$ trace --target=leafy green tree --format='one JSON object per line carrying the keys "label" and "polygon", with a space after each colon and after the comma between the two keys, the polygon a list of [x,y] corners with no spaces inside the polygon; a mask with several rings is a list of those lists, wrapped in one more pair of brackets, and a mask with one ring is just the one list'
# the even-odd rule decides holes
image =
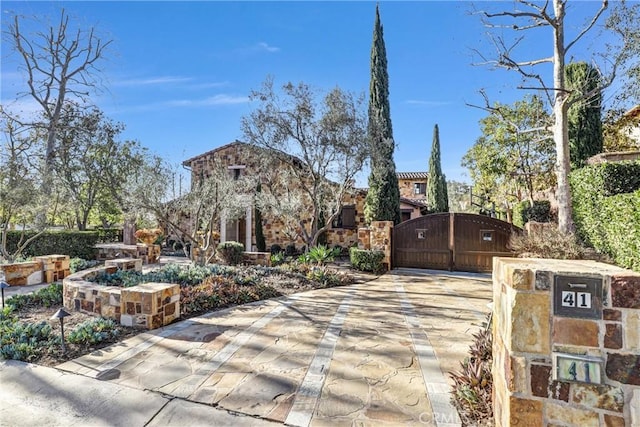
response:
{"label": "leafy green tree", "polygon": [[453,181],[447,181],[447,192],[449,200],[448,201],[449,207],[451,212],[471,213],[476,212],[471,204],[471,186],[465,182]]}
{"label": "leafy green tree", "polygon": [[566,66],[565,71],[567,88],[572,91],[571,100],[577,99],[568,110],[568,127],[571,167],[575,169],[584,166],[588,158],[603,151],[602,104],[601,78],[600,73],[596,67],[586,62],[575,62]]}
{"label": "leafy green tree", "polygon": [[257,154],[263,157],[261,174],[262,190],[256,199],[256,204],[267,214],[279,218],[283,225],[283,235],[293,240],[302,239],[308,248],[316,246],[319,237],[332,227],[332,223],[339,215],[346,196],[353,191],[353,181],[362,168],[367,156],[366,125],[361,98],[336,87],[322,96],[304,83],[283,85],[281,93],[274,89],[272,79],[267,79],[262,88],[251,93],[251,100],[259,102],[259,106],[242,120],[243,133],[247,142],[255,146]]}
{"label": "leafy green tree", "polygon": [[368,222],[380,220],[385,221],[393,221],[396,225],[401,221],[400,206],[400,195],[393,156],[395,145],[393,138],[389,99],[389,81],[387,66],[386,50],[383,35],[383,27],[380,21],[379,10],[377,5],[371,54],[371,69],[370,92],[368,119],[368,138],[370,146],[370,152],[371,170],[369,178],[369,189],[365,202],[365,217]]}
{"label": "leafy green tree", "polygon": [[442,173],[441,166],[439,131],[437,123],[434,128],[432,148],[429,160],[429,169],[427,183],[427,192],[426,196],[427,206],[430,213],[449,212],[447,185],[445,175]]}
{"label": "leafy green tree", "polygon": [[637,127],[638,123],[637,113],[634,113],[634,110],[627,111],[617,108],[607,110],[603,119],[604,152],[612,152],[640,150],[640,140],[632,137],[632,131]]}
{"label": "leafy green tree", "polygon": [[75,222],[79,230],[86,230],[90,214],[96,208],[98,201],[107,202],[102,198],[109,190],[116,191],[122,186],[115,180],[109,182],[104,178],[122,167],[123,162],[132,161],[136,162],[140,159],[129,159],[122,155],[122,144],[116,138],[124,128],[123,124],[116,123],[105,117],[103,112],[94,107],[88,109],[74,102],[66,102],[61,115],[57,135],[57,152],[54,158],[54,167],[55,175],[67,198],[72,201]]}
{"label": "leafy green tree", "polygon": [[551,119],[541,99],[535,96],[529,96],[511,105],[495,104],[490,109],[490,114],[480,121],[482,135],[463,157],[462,166],[467,167],[474,184],[474,193],[482,195],[508,211],[514,203],[527,199],[533,202],[534,192],[548,188],[553,184],[552,173],[555,160],[552,137],[547,129]]}

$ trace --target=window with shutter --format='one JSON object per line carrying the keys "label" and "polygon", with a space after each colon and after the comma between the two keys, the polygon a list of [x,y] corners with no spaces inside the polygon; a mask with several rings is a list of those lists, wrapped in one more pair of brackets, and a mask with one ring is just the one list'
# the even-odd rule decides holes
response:
{"label": "window with shutter", "polygon": [[356,226],[356,221],[355,217],[356,213],[354,205],[348,205],[342,207],[341,214],[341,228],[350,229],[354,229]]}

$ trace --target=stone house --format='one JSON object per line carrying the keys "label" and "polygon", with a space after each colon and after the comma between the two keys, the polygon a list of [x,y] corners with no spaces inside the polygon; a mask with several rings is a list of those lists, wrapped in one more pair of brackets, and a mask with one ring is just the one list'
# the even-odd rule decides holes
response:
{"label": "stone house", "polygon": [[426,205],[426,195],[428,172],[397,172],[398,181],[400,193],[400,199],[401,219],[403,222],[407,220],[416,218],[422,215]]}
{"label": "stone house", "polygon": [[[208,170],[216,164],[222,163],[235,177],[257,175],[263,167],[254,147],[246,143],[236,141],[185,160],[182,164],[191,171],[191,181],[193,186],[200,179],[209,176]],[[326,244],[331,247],[338,246],[346,248],[357,244],[358,238],[357,232],[359,227],[365,227],[364,209],[366,189],[354,189],[345,196],[340,214],[334,221],[331,229],[327,231],[325,236]],[[424,205],[427,172],[416,172],[414,173],[399,173],[398,178],[401,185],[401,207],[403,221],[420,215],[420,210]],[[223,219],[219,227],[220,241],[237,241],[243,243],[250,250],[256,250],[255,227],[254,221],[255,209],[251,207],[246,209],[245,215],[238,220],[228,221]],[[263,216],[263,230],[267,249],[275,243],[284,247],[293,242],[299,250],[304,244],[302,240],[291,242],[291,237],[284,229],[284,225],[279,220]],[[309,213],[301,212],[301,220],[310,220]]]}

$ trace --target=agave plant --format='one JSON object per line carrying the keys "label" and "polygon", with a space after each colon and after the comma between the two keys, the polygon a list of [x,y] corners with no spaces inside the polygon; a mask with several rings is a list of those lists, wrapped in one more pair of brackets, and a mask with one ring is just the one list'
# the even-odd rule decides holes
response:
{"label": "agave plant", "polygon": [[472,425],[476,426],[491,425],[493,412],[491,399],[492,395],[493,380],[491,371],[492,359],[492,335],[490,325],[491,320],[489,315],[486,325],[473,335],[474,340],[469,349],[469,356],[460,363],[460,370],[448,373],[455,385],[452,390],[452,400],[460,415],[464,425]]}

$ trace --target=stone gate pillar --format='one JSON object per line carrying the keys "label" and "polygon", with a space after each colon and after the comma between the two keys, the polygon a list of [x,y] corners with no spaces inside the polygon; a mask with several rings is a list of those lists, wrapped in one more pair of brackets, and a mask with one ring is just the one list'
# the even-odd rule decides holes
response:
{"label": "stone gate pillar", "polygon": [[392,233],[394,225],[392,221],[372,221],[370,227],[370,241],[371,249],[381,251],[384,253],[383,263],[388,270],[392,270]]}
{"label": "stone gate pillar", "polygon": [[563,425],[598,426],[640,426],[640,273],[593,261],[567,261],[539,259],[494,258],[493,277],[493,401],[496,426],[524,425],[529,426]]}

